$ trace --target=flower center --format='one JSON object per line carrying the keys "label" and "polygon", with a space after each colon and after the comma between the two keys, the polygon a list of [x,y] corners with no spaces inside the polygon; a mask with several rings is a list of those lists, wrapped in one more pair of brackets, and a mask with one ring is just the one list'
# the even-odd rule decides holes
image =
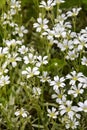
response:
{"label": "flower center", "polygon": [[72,79],[76,81],[78,79],[75,75]]}

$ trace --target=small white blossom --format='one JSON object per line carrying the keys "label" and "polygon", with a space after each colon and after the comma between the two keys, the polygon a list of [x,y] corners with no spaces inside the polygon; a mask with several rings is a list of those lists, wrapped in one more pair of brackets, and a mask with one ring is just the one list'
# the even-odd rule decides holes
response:
{"label": "small white blossom", "polygon": [[29,33],[28,32],[27,28],[26,30],[25,27],[23,25],[20,27],[15,27],[15,31],[13,32],[13,36],[14,35],[18,34],[20,38],[21,36],[21,39],[24,35],[25,34]]}
{"label": "small white blossom", "polygon": [[84,28],[86,29],[81,29],[80,34],[81,32],[81,36],[85,38],[87,43],[87,27]]}
{"label": "small white blossom", "polygon": [[45,18],[46,19],[38,18],[37,21],[38,22],[33,24],[34,28],[36,28],[36,31],[39,32],[44,31],[42,30],[46,31],[48,29],[48,25],[47,25],[49,21]]}
{"label": "small white blossom", "polygon": [[70,119],[73,119],[73,117],[78,110],[78,107],[76,106],[72,106],[72,101],[68,100],[64,103],[66,104],[62,104],[59,106],[60,114],[63,115],[66,113],[68,115]]}
{"label": "small white blossom", "polygon": [[57,22],[62,23],[67,19],[67,18],[66,14],[62,13],[63,14],[59,14],[55,20],[55,23],[59,23]]}
{"label": "small white blossom", "polygon": [[75,50],[72,50],[68,52],[66,57],[64,58],[69,59],[72,61],[76,59],[76,57],[77,59],[79,55],[77,51],[78,50],[73,49]]}
{"label": "small white blossom", "polygon": [[53,41],[54,40],[54,36],[55,34],[54,30],[47,29],[45,33],[44,31],[42,34],[43,36],[47,36],[47,38],[49,41]]}
{"label": "small white blossom", "polygon": [[65,125],[66,129],[69,129],[70,128],[74,130],[75,129],[79,126],[79,121],[75,120],[77,119],[75,118],[72,120],[68,120],[64,123],[67,123]]}
{"label": "small white blossom", "polygon": [[49,83],[50,81],[50,77],[48,76],[48,72],[47,71],[43,71],[42,76],[39,76],[41,82],[43,83],[48,81]]}
{"label": "small white blossom", "polygon": [[82,8],[73,8],[72,10],[67,12],[67,15],[68,17],[77,16],[79,12],[81,9]]}
{"label": "small white blossom", "polygon": [[82,83],[84,83],[85,79],[84,80],[85,76],[81,73],[83,72],[76,73],[78,72],[74,71],[72,72],[71,73],[71,74],[66,75],[66,79],[70,79],[69,85],[70,84],[71,85],[75,85],[76,81],[78,81]]}
{"label": "small white blossom", "polygon": [[3,74],[0,78],[0,87],[7,85],[10,83],[10,79],[9,81],[10,77],[8,75],[4,76]]}
{"label": "small white blossom", "polygon": [[6,54],[8,54],[8,47],[3,47],[5,48],[0,47],[0,57],[2,57]]}
{"label": "small white blossom", "polygon": [[81,64],[87,66],[87,59],[84,55],[83,58],[81,60]]}
{"label": "small white blossom", "polygon": [[63,37],[64,39],[66,36],[66,30],[63,24],[64,23],[57,23],[54,27],[53,29],[55,38]]}
{"label": "small white blossom", "polygon": [[39,71],[37,67],[31,68],[32,67],[27,67],[26,70],[22,71],[22,75],[26,75],[28,79],[29,78],[30,78],[34,76],[35,75],[39,75],[40,72]]}
{"label": "small white blossom", "polygon": [[54,0],[56,4],[64,3],[66,1],[64,0]]}
{"label": "small white blossom", "polygon": [[78,103],[79,107],[79,111],[82,111],[87,112],[87,100],[85,100],[83,104],[83,102],[80,102]]}
{"label": "small white blossom", "polygon": [[17,66],[17,62],[20,61],[21,61],[21,57],[18,56],[18,53],[11,53],[13,54],[8,54],[7,56],[8,60],[8,64],[10,64],[11,63],[13,67],[16,67]]}
{"label": "small white blossom", "polygon": [[6,68],[7,64],[5,63],[3,64],[2,65],[0,69],[0,76],[4,74],[5,72],[5,74],[8,73],[9,70]]}
{"label": "small white blossom", "polygon": [[80,82],[77,87],[76,85],[72,86],[70,90],[68,90],[68,94],[71,95],[71,94],[75,97],[79,96],[78,95],[83,93],[84,91],[84,89],[82,89],[82,84]]}
{"label": "small white blossom", "polygon": [[66,95],[64,94],[64,90],[61,90],[57,89],[56,91],[55,89],[55,94],[52,94],[52,99],[56,99],[56,102],[60,104],[61,104],[63,99],[65,98],[66,100]]}
{"label": "small white blossom", "polygon": [[23,57],[25,65],[26,64],[30,64],[28,63],[32,64],[35,64],[36,63],[36,59],[37,57],[31,53],[28,53],[28,56],[25,56]]}
{"label": "small white blossom", "polygon": [[78,37],[79,42],[78,43],[78,50],[80,51],[84,49],[85,48],[87,48],[87,38],[83,37],[83,35],[79,34]]}
{"label": "small white blossom", "polygon": [[56,108],[52,107],[52,110],[48,109],[47,108],[48,113],[47,116],[49,116],[51,118],[56,119],[58,114],[58,111],[56,111]]}
{"label": "small white blossom", "polygon": [[26,111],[22,108],[21,109],[16,111],[15,114],[15,116],[23,116],[21,117],[26,118],[28,116],[28,112]]}
{"label": "small white blossom", "polygon": [[22,43],[23,42],[13,39],[11,40],[4,40],[5,44],[9,47],[12,46],[21,45]]}
{"label": "small white blossom", "polygon": [[50,81],[49,84],[50,82],[50,86],[53,86],[53,89],[56,90],[60,87],[63,88],[65,85],[64,81],[65,81],[64,77],[59,78],[58,76],[54,76],[54,81]]}
{"label": "small white blossom", "polygon": [[64,51],[70,49],[70,50],[73,49],[74,45],[73,47],[73,41],[71,40],[63,39],[65,40],[61,43],[58,43],[57,46],[62,50],[60,51]]}
{"label": "small white blossom", "polygon": [[51,10],[53,6],[55,6],[56,5],[54,1],[55,0],[48,0],[47,3],[45,1],[41,1],[40,5],[39,6],[39,7],[44,8],[47,10]]}
{"label": "small white blossom", "polygon": [[8,13],[3,13],[1,17],[1,21],[3,21],[3,25],[5,20],[8,24],[10,21],[11,19],[12,21],[12,16],[10,11],[6,12]]}
{"label": "small white blossom", "polygon": [[24,47],[26,46],[25,45],[21,46],[18,50],[19,53],[20,51],[20,54],[24,54],[28,52],[28,47]]}
{"label": "small white blossom", "polygon": [[45,57],[39,56],[37,56],[37,60],[38,60],[36,64],[37,67],[41,67],[39,66],[44,65],[48,64],[47,58],[49,57],[47,56],[43,56]]}
{"label": "small white blossom", "polygon": [[11,0],[10,6],[12,9],[20,11],[21,9],[21,1]]}

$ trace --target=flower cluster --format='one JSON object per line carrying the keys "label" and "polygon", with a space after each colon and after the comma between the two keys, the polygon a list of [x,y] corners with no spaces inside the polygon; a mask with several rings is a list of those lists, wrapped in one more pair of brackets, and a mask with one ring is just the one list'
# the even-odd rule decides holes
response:
{"label": "flower cluster", "polygon": [[[87,66],[86,50],[87,46],[87,42],[86,29],[82,29],[79,33],[74,32],[76,31],[71,31],[71,30],[73,27],[73,25],[75,30],[75,26],[69,22],[68,21],[67,19],[70,17],[75,20],[76,17],[81,9],[82,8],[73,8],[72,10],[65,13],[62,13],[62,11],[58,9],[57,11],[58,13],[55,19],[49,19],[49,23],[47,17],[46,18],[44,14],[43,18],[41,13],[39,16],[39,18],[37,18],[38,23],[34,23],[34,26],[35,29],[36,27],[36,32],[39,32],[41,36],[42,38],[46,38],[51,45],[54,46],[56,43],[56,46],[60,51],[64,57],[65,60],[68,61],[72,61],[79,60],[79,64]],[[70,73],[60,77],[59,75],[54,76],[52,81],[50,76],[50,80],[46,80],[52,88],[54,93],[52,93],[52,96],[53,102],[55,98],[57,108],[53,107],[52,106],[52,110],[48,109],[47,108],[48,113],[48,117],[53,118],[53,119],[58,118],[59,114],[62,119],[62,121],[60,118],[60,122],[63,123],[64,121],[66,129],[72,128],[73,129],[77,128],[79,125],[79,120],[81,117],[81,116],[80,112],[82,111],[86,112],[87,105],[86,103],[86,99],[83,104],[80,100],[80,98],[83,98],[83,93],[84,95],[86,88],[87,90],[87,83],[86,81],[87,77],[81,72],[79,72],[75,70],[73,70],[77,68],[72,67],[72,68]],[[65,1],[57,1],[53,0],[55,1],[49,1],[46,3],[43,1],[41,2],[39,7],[42,8],[47,11],[52,10],[56,5],[61,3]],[[52,22],[55,23],[50,26],[50,21],[53,20]],[[42,19],[43,23],[44,23],[42,27],[42,22],[40,22],[40,19]],[[76,103],[75,101],[77,97],[78,101]],[[44,82],[44,80],[39,80],[42,82]],[[43,22],[45,21],[47,21],[47,22]],[[39,25],[37,26],[35,26],[35,25]]]}
{"label": "flower cluster", "polygon": [[[1,116],[0,125],[2,128],[6,127],[6,129],[19,129],[25,129],[29,126],[29,129],[51,129],[50,127],[51,125],[54,130],[57,125],[61,129],[76,129],[81,130],[80,121],[84,120],[87,112],[87,75],[86,71],[87,63],[87,56],[86,52],[87,48],[87,27],[76,32],[76,24],[75,26],[76,21],[74,21],[81,10],[81,8],[74,8],[70,11],[63,12],[60,8],[60,4],[66,2],[63,0],[47,0],[49,1],[42,0],[39,4],[38,9],[39,7],[39,13],[38,18],[33,20],[32,31],[30,42],[28,42],[29,38],[26,38],[30,35],[28,29],[27,24],[22,25],[22,20],[23,16],[20,14],[22,10],[21,5],[21,1],[17,0],[9,0],[8,9],[1,12],[1,23],[3,32],[3,36],[1,38],[2,44],[0,44],[0,99],[1,97],[0,104]],[[17,126],[14,125],[16,122]]]}

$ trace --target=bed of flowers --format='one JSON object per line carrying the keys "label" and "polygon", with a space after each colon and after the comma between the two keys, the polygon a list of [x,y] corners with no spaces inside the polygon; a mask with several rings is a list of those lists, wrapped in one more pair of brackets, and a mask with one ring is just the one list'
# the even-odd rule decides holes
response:
{"label": "bed of flowers", "polygon": [[87,68],[87,27],[83,28],[77,33],[76,28],[78,28],[77,20],[78,15],[81,10],[80,7],[65,11],[66,10],[61,10],[60,5],[66,1],[62,0],[47,0],[47,3],[45,0],[39,1],[37,3],[39,9],[38,14],[38,18],[31,18],[30,26],[28,27],[23,20],[24,17],[22,11],[22,1],[18,0],[6,0],[6,8],[3,8],[0,14],[0,130],[68,130],[87,130]]}

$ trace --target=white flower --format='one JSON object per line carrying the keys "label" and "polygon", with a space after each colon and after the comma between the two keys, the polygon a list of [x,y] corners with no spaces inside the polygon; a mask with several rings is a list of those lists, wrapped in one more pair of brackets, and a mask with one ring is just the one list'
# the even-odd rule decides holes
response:
{"label": "white flower", "polygon": [[41,2],[39,7],[44,8],[47,10],[51,10],[54,5],[55,7],[55,2],[52,0],[48,0],[47,3],[45,1],[41,1]]}
{"label": "white flower", "polygon": [[14,22],[10,22],[9,25],[9,26],[14,27],[15,25],[15,23]]}
{"label": "white flower", "polygon": [[37,60],[38,60],[36,64],[37,67],[41,67],[39,66],[44,65],[48,64],[47,58],[49,57],[47,56],[43,56],[45,57],[39,56],[38,55]]}
{"label": "white flower", "polygon": [[80,43],[79,38],[78,40],[76,35],[76,38],[73,39],[73,43],[74,45],[78,45]]}
{"label": "white flower", "polygon": [[28,52],[28,47],[25,47],[24,45],[22,46],[18,49],[18,52],[20,52],[20,54],[24,54]]}
{"label": "white flower", "polygon": [[87,77],[85,75],[84,78],[79,82],[82,82],[82,87],[83,89],[87,88]]}
{"label": "white flower", "polygon": [[78,107],[76,106],[72,106],[72,101],[68,100],[64,103],[66,104],[62,104],[59,106],[60,114],[62,115],[67,114],[71,120],[72,118],[73,120],[73,117],[78,110]]}
{"label": "white flower", "polygon": [[67,15],[68,17],[77,16],[79,12],[81,9],[82,8],[73,8],[72,10],[67,12]]}
{"label": "white flower", "polygon": [[55,38],[63,37],[64,39],[66,36],[66,30],[63,24],[64,23],[57,23],[54,27],[53,29]]}
{"label": "white flower", "polygon": [[79,121],[75,120],[77,119],[75,118],[72,120],[68,120],[64,123],[67,123],[65,125],[66,129],[70,129],[69,128],[73,129],[73,130],[77,128],[78,125],[79,127]]}
{"label": "white flower", "polygon": [[55,0],[56,5],[57,4],[64,3],[66,1],[62,0]]}
{"label": "white flower", "polygon": [[70,49],[70,50],[73,49],[74,45],[73,47],[73,41],[71,40],[63,39],[65,40],[61,43],[58,43],[57,46],[62,50],[60,51],[64,51]]}
{"label": "white flower", "polygon": [[87,59],[84,55],[82,59],[81,57],[81,64],[87,66]]}
{"label": "white flower", "polygon": [[63,14],[59,14],[55,20],[55,23],[59,23],[57,22],[62,23],[67,19],[67,18],[66,14],[62,13]]}
{"label": "white flower", "polygon": [[44,32],[41,34],[45,36],[46,35],[48,40],[51,41],[55,40],[54,39],[55,32],[53,30],[47,29],[46,32]]}
{"label": "white flower", "polygon": [[79,96],[78,95],[78,94],[82,94],[84,91],[84,89],[82,89],[82,84],[80,82],[77,87],[76,85],[72,86],[70,90],[68,90],[68,94],[71,95],[71,94],[75,97]]}
{"label": "white flower", "polygon": [[0,57],[2,57],[6,54],[8,54],[8,47],[3,47],[5,48],[0,47]]}
{"label": "white flower", "polygon": [[[17,12],[17,10],[15,9],[10,9],[10,12],[12,16],[16,14]],[[13,27],[14,27],[14,26],[13,25]]]}
{"label": "white flower", "polygon": [[28,112],[26,111],[22,108],[19,110],[18,110],[15,112],[15,116],[22,116],[24,118],[28,116]]}
{"label": "white flower", "polygon": [[87,27],[84,28],[86,29],[81,29],[80,34],[81,32],[81,36],[85,38],[87,43]]}
{"label": "white flower", "polygon": [[50,81],[50,77],[48,76],[48,72],[47,71],[43,71],[42,76],[39,76],[41,82],[43,83],[48,81],[49,83]]}
{"label": "white flower", "polygon": [[36,28],[37,33],[38,32],[41,32],[42,30],[46,31],[48,29],[48,25],[47,24],[49,21],[45,18],[46,19],[38,18],[37,21],[38,22],[33,24],[34,28]]}
{"label": "white flower", "polygon": [[50,81],[49,84],[50,82],[50,86],[53,86],[53,89],[56,90],[60,87],[62,87],[62,89],[65,85],[64,81],[65,81],[64,77],[59,78],[58,76],[54,76],[54,81]]}
{"label": "white flower", "polygon": [[82,83],[84,83],[85,79],[84,80],[85,76],[81,73],[82,72],[76,73],[76,71],[72,71],[74,72],[71,72],[71,74],[66,75],[66,79],[70,79],[69,85],[70,84],[71,85],[75,85],[76,81],[78,81]]}
{"label": "white flower", "polygon": [[49,116],[51,118],[56,119],[58,114],[58,111],[56,111],[56,108],[52,107],[52,110],[48,109],[47,108],[48,113],[47,116]]}
{"label": "white flower", "polygon": [[76,49],[73,50],[68,52],[67,56],[64,58],[68,59],[72,60],[72,61],[76,59],[76,57],[77,59],[79,55]]}
{"label": "white flower", "polygon": [[8,73],[9,70],[6,68],[7,64],[5,63],[3,64],[2,65],[0,69],[0,76],[4,74],[5,72],[5,74]]}
{"label": "white flower", "polygon": [[70,29],[68,33],[70,34],[67,34],[71,37],[69,38],[75,38],[73,39],[77,38],[77,33],[76,32],[72,32]]}
{"label": "white flower", "polygon": [[79,43],[78,41],[78,50],[80,51],[84,49],[84,47],[87,48],[87,38],[86,37],[82,37],[84,36],[80,34],[78,36]]}
{"label": "white flower", "polygon": [[31,53],[28,53],[28,56],[25,56],[23,57],[25,65],[26,64],[30,64],[28,63],[32,64],[35,64],[36,62],[36,56]]}
{"label": "white flower", "polygon": [[10,79],[9,81],[10,78],[7,74],[6,76],[2,75],[0,78],[0,85],[1,87],[6,85],[10,83]]}
{"label": "white flower", "polygon": [[87,100],[85,100],[83,104],[83,102],[80,102],[78,103],[79,107],[79,111],[82,111],[87,112]]}
{"label": "white flower", "polygon": [[35,75],[39,75],[40,72],[39,71],[37,67],[31,68],[32,67],[27,67],[26,70],[22,71],[22,74],[27,76],[27,78],[33,77]]}
{"label": "white flower", "polygon": [[11,0],[10,7],[13,9],[15,9],[19,11],[21,10],[21,1]]}
{"label": "white flower", "polygon": [[18,41],[14,39],[10,40],[4,40],[5,44],[9,47],[12,46],[21,45],[22,43],[22,41]]}
{"label": "white flower", "polygon": [[47,33],[47,39],[51,41],[54,39],[55,38],[53,38],[55,34],[54,30],[49,30],[51,29],[47,30],[48,35]]}
{"label": "white flower", "polygon": [[63,102],[62,100],[66,99],[66,95],[64,94],[64,90],[61,90],[57,89],[56,91],[55,89],[55,94],[52,94],[52,99],[56,99],[56,102],[60,104]]}
{"label": "white flower", "polygon": [[70,22],[64,22],[66,23],[60,22],[59,22],[55,24],[53,28],[54,34],[55,39],[56,38],[60,38],[61,37],[66,38],[67,32],[67,28],[71,28],[71,26]]}
{"label": "white flower", "polygon": [[24,35],[25,34],[29,33],[28,32],[27,28],[26,30],[25,27],[23,25],[20,27],[15,27],[15,32],[14,30],[13,35],[18,34],[20,38],[21,36],[21,39]]}
{"label": "white flower", "polygon": [[20,61],[21,61],[21,57],[18,56],[18,53],[17,53],[13,52],[15,53],[9,54],[7,56],[9,65],[11,63],[13,67],[16,67],[17,66],[17,62]]}
{"label": "white flower", "polygon": [[[7,21],[9,24],[11,19],[12,21],[12,16],[10,11],[9,11],[6,13],[2,14],[1,19],[1,21],[4,21],[2,22]],[[3,22],[3,24],[4,24],[4,23]]]}

